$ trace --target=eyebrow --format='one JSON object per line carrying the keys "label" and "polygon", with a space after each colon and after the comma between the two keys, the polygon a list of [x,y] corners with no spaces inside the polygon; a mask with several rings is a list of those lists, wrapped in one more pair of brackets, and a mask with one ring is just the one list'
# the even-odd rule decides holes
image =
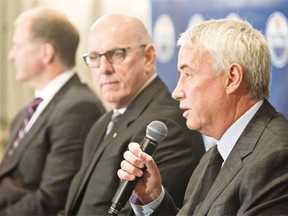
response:
{"label": "eyebrow", "polygon": [[183,70],[185,68],[189,68],[188,64],[183,64],[181,65],[180,65],[178,70]]}
{"label": "eyebrow", "polygon": [[98,52],[92,51],[94,52],[90,52],[87,54],[91,55],[95,54],[99,54],[99,52]]}
{"label": "eyebrow", "polygon": [[98,54],[96,55],[101,54],[102,54],[107,52],[116,50],[121,49],[119,50],[123,49],[127,49],[126,48],[120,47],[117,47],[109,49],[104,52],[99,52],[95,51],[89,52],[89,55]]}

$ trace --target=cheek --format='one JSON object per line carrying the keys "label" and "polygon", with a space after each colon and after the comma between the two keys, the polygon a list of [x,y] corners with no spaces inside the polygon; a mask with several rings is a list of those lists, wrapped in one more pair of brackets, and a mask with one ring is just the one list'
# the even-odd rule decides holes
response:
{"label": "cheek", "polygon": [[89,68],[88,70],[90,73],[91,78],[93,82],[93,83],[98,84],[96,83],[100,83],[100,73],[97,69],[93,68]]}
{"label": "cheek", "polygon": [[42,65],[42,61],[40,57],[37,53],[30,51],[29,53],[28,51],[26,52],[22,51],[24,52],[20,52],[18,56],[17,54],[17,58],[16,60],[18,65],[23,67],[24,68],[31,70],[31,73],[34,69],[35,70],[41,66]]}
{"label": "cheek", "polygon": [[185,95],[186,93],[186,98],[185,102],[187,106],[190,110],[190,117],[192,117],[192,119],[197,118],[201,116],[207,111],[207,107],[210,106],[210,102],[211,100],[212,94],[207,87],[199,85],[195,85],[197,84],[195,83],[192,85],[191,85],[184,87],[186,90]]}
{"label": "cheek", "polygon": [[28,67],[30,64],[31,59],[30,59],[26,57],[30,55],[28,54],[23,53],[25,54],[23,54],[19,52],[20,53],[18,53],[14,55],[15,65],[18,66],[19,69]]}
{"label": "cheek", "polygon": [[117,75],[117,79],[119,82],[119,90],[123,92],[127,92],[127,93],[131,91],[134,87],[140,78],[137,75],[133,74],[133,71],[130,71],[128,67],[126,70],[117,71],[115,75],[116,77]]}
{"label": "cheek", "polygon": [[200,102],[202,98],[201,86],[199,85],[195,82],[186,82],[183,86],[183,90],[185,91],[186,99],[189,102],[187,103],[194,104]]}
{"label": "cheek", "polygon": [[98,80],[99,76],[97,75],[98,74],[92,71],[91,72],[91,76],[92,80],[95,85],[98,83],[99,83],[99,78]]}
{"label": "cheek", "polygon": [[98,94],[101,94],[101,86],[99,80],[97,79],[93,76],[92,75],[92,79],[93,87]]}

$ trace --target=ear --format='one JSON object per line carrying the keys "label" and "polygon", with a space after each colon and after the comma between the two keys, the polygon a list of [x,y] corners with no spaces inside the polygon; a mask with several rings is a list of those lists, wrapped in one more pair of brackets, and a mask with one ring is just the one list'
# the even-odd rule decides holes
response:
{"label": "ear", "polygon": [[227,94],[231,94],[238,90],[240,87],[242,83],[243,79],[243,70],[242,66],[236,63],[232,63],[234,64],[230,65],[229,71],[227,72],[226,83],[225,81],[226,92]]}
{"label": "ear", "polygon": [[157,56],[156,57],[156,52],[155,48],[152,44],[148,44],[145,48],[144,50],[145,54],[145,62],[144,62],[146,70],[145,71],[149,72],[153,71],[154,72],[155,68],[154,70],[156,58]]}
{"label": "ear", "polygon": [[43,46],[43,50],[42,54],[43,54],[42,60],[43,64],[47,65],[47,64],[51,63],[54,59],[56,55],[56,51],[53,45],[49,43],[45,43]]}

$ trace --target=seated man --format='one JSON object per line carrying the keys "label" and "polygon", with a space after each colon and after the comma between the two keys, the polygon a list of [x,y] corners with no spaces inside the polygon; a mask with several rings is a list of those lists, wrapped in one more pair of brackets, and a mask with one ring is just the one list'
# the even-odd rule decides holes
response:
{"label": "seated man", "polygon": [[88,87],[82,83],[73,68],[75,64],[75,56],[79,40],[79,35],[77,30],[63,14],[50,9],[35,8],[24,12],[16,20],[12,46],[8,58],[15,63],[16,70],[15,79],[20,82],[25,82],[35,89],[36,100],[27,108],[21,110],[13,121],[11,129],[11,135],[7,143],[4,156],[0,165],[0,215],[52,215],[63,209],[71,180],[80,167],[83,146],[85,138],[91,126],[105,111],[100,101]]}

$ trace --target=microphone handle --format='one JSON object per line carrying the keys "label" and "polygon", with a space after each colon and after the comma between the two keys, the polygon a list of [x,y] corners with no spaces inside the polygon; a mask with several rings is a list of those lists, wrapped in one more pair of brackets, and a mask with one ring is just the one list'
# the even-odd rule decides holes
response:
{"label": "microphone handle", "polygon": [[[140,178],[137,178],[133,181],[121,181],[119,186],[113,197],[112,202],[112,204],[108,212],[111,215],[118,215],[119,211],[125,206],[133,191],[139,179]],[[145,137],[140,145],[143,152],[144,152],[150,155],[153,155],[157,147],[158,143],[155,141],[146,137]],[[146,167],[145,167],[141,170],[145,170]]]}

